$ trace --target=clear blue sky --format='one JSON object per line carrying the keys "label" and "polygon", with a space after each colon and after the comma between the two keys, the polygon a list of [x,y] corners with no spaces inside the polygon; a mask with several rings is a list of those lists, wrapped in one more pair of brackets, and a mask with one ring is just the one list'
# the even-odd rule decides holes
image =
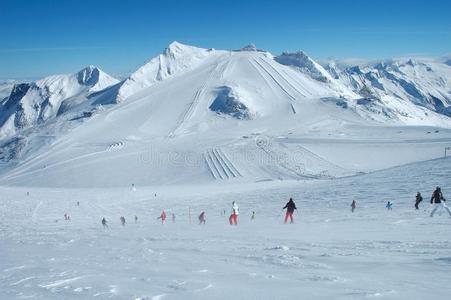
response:
{"label": "clear blue sky", "polygon": [[315,58],[382,58],[412,54],[443,55],[451,52],[451,2],[443,0],[412,1],[363,1],[330,1],[326,0],[304,1],[260,1],[178,0],[165,1],[67,0],[0,0],[0,78],[36,78],[58,73],[72,73],[89,64],[97,65],[111,74],[127,74],[160,52],[173,40],[192,45],[222,49],[239,48],[251,42],[276,54],[286,49],[292,51],[302,49]]}

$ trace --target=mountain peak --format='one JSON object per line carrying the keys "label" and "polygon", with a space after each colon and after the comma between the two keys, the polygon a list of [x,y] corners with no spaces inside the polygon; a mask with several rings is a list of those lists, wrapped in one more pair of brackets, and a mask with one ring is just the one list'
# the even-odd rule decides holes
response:
{"label": "mountain peak", "polygon": [[288,52],[284,52],[279,56],[275,57],[276,61],[281,64],[298,68],[300,70],[305,73],[309,75],[313,78],[322,82],[326,82],[330,81],[330,76],[325,69],[308,56],[307,54],[302,51],[297,51],[292,53]]}
{"label": "mountain peak", "polygon": [[256,48],[255,44],[251,43],[249,44],[239,50],[243,51],[258,51],[257,46]]}
{"label": "mountain peak", "polygon": [[181,43],[177,41],[174,41],[170,43],[168,47],[169,48],[171,49],[176,48],[180,48],[188,46],[188,47],[190,46]]}
{"label": "mountain peak", "polygon": [[416,65],[416,61],[410,58],[406,63],[406,64],[412,66],[410,67],[414,67]]}
{"label": "mountain peak", "polygon": [[289,52],[287,51],[283,52],[281,56],[285,56],[294,58],[298,60],[298,61],[311,60],[311,59],[304,51],[300,50],[293,52]]}
{"label": "mountain peak", "polygon": [[125,99],[132,94],[139,90],[149,87],[155,83],[162,80],[196,66],[214,51],[211,49],[205,49],[187,45],[174,41],[165,49],[163,53],[152,59],[130,75],[124,82],[118,90],[115,102],[119,102]]}
{"label": "mountain peak", "polygon": [[77,79],[80,84],[85,85],[92,86],[98,83],[100,76],[101,70],[97,67],[92,65],[88,65],[88,66],[81,70],[77,73]]}
{"label": "mountain peak", "polygon": [[200,48],[180,43],[176,41],[171,42],[169,45],[165,50],[163,54],[167,56],[171,56],[175,57],[182,54],[182,55],[186,53],[190,53],[194,51],[198,51],[200,50],[204,51],[205,49]]}

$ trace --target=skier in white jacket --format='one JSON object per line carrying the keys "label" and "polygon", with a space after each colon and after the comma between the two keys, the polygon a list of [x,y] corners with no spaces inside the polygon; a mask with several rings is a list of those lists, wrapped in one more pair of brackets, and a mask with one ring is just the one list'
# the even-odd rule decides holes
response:
{"label": "skier in white jacket", "polygon": [[239,208],[235,201],[233,201],[232,204],[232,212],[229,218],[229,221],[230,225],[237,225],[237,218],[239,214]]}

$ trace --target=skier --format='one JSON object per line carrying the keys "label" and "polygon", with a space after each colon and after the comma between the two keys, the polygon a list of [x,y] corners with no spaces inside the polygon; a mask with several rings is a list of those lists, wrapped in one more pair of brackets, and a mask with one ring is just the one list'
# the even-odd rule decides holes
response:
{"label": "skier", "polygon": [[252,211],[251,220],[253,221],[254,220],[256,216],[255,215],[255,211]]}
{"label": "skier", "polygon": [[176,217],[174,213],[172,213],[172,222],[175,223]]}
{"label": "skier", "polygon": [[162,223],[163,225],[166,219],[166,214],[164,210],[163,210],[161,214],[157,219],[161,219]]}
{"label": "skier", "polygon": [[353,213],[356,207],[356,202],[354,199],[351,204],[351,210]]}
{"label": "skier", "polygon": [[131,186],[131,191],[135,192],[136,190],[135,184],[133,182]]}
{"label": "skier", "polygon": [[67,220],[68,220],[68,216],[66,212],[64,215],[64,219]]}
{"label": "skier", "polygon": [[102,224],[104,228],[108,228],[107,222],[104,216],[101,221]]}
{"label": "skier", "polygon": [[138,217],[136,215],[134,216],[135,224],[139,223],[138,222]]}
{"label": "skier", "polygon": [[77,206],[81,205],[80,204],[79,200],[78,202],[77,200]]}
{"label": "skier", "polygon": [[123,216],[121,216],[120,219],[122,226],[125,226],[126,220],[125,222],[125,217]]}
{"label": "skier", "polygon": [[423,198],[420,192],[417,192],[416,196],[415,205],[415,209],[418,210],[419,208],[420,201],[421,203],[423,200]]}
{"label": "skier", "polygon": [[230,225],[237,225],[237,218],[239,214],[239,208],[235,201],[233,201],[232,204],[232,212],[229,218],[229,221]]}
{"label": "skier", "polygon": [[393,203],[392,203],[389,201],[388,201],[385,207],[388,209],[386,210],[392,210]]}
{"label": "skier", "polygon": [[433,204],[434,204],[434,208],[431,213],[430,216],[430,217],[434,217],[433,216],[437,210],[438,209],[446,209],[449,214],[450,218],[451,216],[451,210],[445,205],[446,200],[443,196],[442,192],[440,187],[436,187],[436,189],[433,193],[431,197],[430,203]]}
{"label": "skier", "polygon": [[284,222],[286,224],[289,218],[290,218],[290,223],[293,223],[293,216],[294,210],[296,210],[297,209],[295,204],[292,198],[289,199],[289,200],[283,208],[283,209],[287,209]]}
{"label": "skier", "polygon": [[202,211],[198,218],[199,220],[199,225],[204,224],[204,226],[206,222],[205,213],[206,212]]}

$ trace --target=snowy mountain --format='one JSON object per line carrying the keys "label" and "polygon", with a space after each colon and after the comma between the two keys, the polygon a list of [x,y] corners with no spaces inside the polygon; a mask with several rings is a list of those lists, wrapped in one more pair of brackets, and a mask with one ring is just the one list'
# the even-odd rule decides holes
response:
{"label": "snowy mountain", "polygon": [[205,49],[184,45],[177,42],[173,42],[165,49],[163,53],[152,59],[129,76],[118,88],[117,94],[113,101],[117,103],[122,101],[133,94],[158,82],[162,81],[183,71],[194,67],[214,52],[212,49]]}
{"label": "snowy mountain", "polygon": [[[229,51],[197,48],[175,42],[120,83],[93,66],[74,74],[53,76],[28,84],[16,85],[8,98],[2,102],[0,156],[3,165],[0,183],[63,186],[119,186],[132,182],[143,185],[204,183],[208,182],[332,178],[355,174],[442,155],[444,146],[428,134],[446,135],[451,125],[451,118],[445,115],[449,110],[449,89],[450,67],[442,63],[408,61],[342,68],[333,63],[322,66],[303,52],[287,53],[277,56],[251,45],[238,50]],[[406,140],[424,145],[420,152],[404,146]],[[368,160],[369,156],[378,156],[388,154],[377,160]],[[354,143],[362,145],[349,152]],[[401,158],[391,159],[395,152]]]}
{"label": "snowy mountain", "polygon": [[423,119],[426,117],[416,112],[408,112],[407,106],[412,110],[412,104],[415,105],[415,109],[423,110],[426,115],[430,110],[442,114],[449,115],[451,103],[451,70],[448,64],[432,60],[424,60],[402,59],[398,60],[384,61],[362,66],[350,66],[341,69],[333,62],[329,62],[325,67],[334,78],[349,87],[355,92],[364,98],[368,105],[383,107],[391,115],[398,115],[402,119]]}
{"label": "snowy mountain", "polygon": [[331,80],[330,76],[327,72],[321,65],[317,63],[303,52],[299,50],[299,52],[292,53],[286,52],[282,53],[282,55],[275,57],[276,61],[284,65],[292,66],[298,68],[302,72],[307,74],[313,78],[319,81],[324,82],[330,82]]}
{"label": "snowy mountain", "polygon": [[6,80],[4,81],[0,81],[0,101],[9,96],[14,86],[17,82],[13,80]]}
{"label": "snowy mountain", "polygon": [[9,96],[0,103],[0,136],[10,136],[16,132],[44,122],[66,112],[69,106],[76,102],[79,103],[85,101],[91,95],[119,82],[105,73],[98,68],[93,66],[89,66],[74,74],[50,76],[34,82],[15,84],[12,88]]}

